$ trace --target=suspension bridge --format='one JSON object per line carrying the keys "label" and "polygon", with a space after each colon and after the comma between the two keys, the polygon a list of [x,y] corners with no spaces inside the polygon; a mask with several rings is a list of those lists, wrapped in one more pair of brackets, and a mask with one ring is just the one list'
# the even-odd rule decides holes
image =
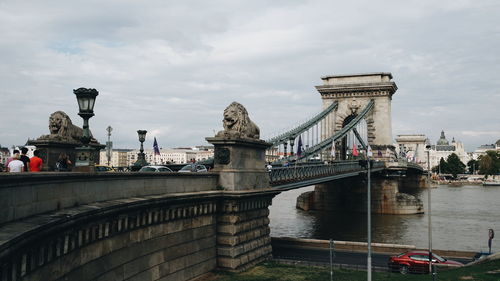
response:
{"label": "suspension bridge", "polygon": [[392,142],[391,117],[391,104],[392,96],[397,89],[390,73],[370,73],[368,74],[327,76],[323,77],[324,85],[316,87],[322,96],[324,109],[313,117],[296,127],[267,140],[271,144],[271,148],[267,150],[266,159],[273,164],[269,172],[271,186],[280,189],[288,189],[297,188],[349,177],[355,177],[365,174],[369,163],[372,173],[379,173],[383,171],[386,176],[405,176],[410,169],[409,174],[422,174],[423,170],[421,166],[399,159]]}

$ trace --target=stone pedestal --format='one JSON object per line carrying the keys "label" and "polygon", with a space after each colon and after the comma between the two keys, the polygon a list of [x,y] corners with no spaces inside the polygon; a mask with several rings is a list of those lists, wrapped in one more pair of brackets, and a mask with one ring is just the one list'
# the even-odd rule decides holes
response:
{"label": "stone pedestal", "polygon": [[217,263],[219,268],[226,271],[239,272],[247,269],[264,260],[271,258],[272,254],[271,241],[269,223],[269,211],[268,206],[271,205],[272,199],[279,191],[269,191],[259,192],[229,192],[225,193],[221,206],[220,214],[217,219]]}
{"label": "stone pedestal", "polygon": [[58,160],[59,156],[63,152],[67,154],[71,162],[75,164],[76,155],[75,148],[81,144],[74,142],[67,142],[51,140],[40,139],[38,140],[32,140],[28,141],[28,145],[33,145],[37,147],[35,148],[41,152],[39,157],[43,160],[43,164],[42,171],[51,171],[55,170],[55,164]]}
{"label": "stone pedestal", "polygon": [[272,253],[268,214],[268,207],[272,203],[272,198],[280,192],[270,189],[268,172],[265,168],[265,150],[271,145],[259,139],[214,137],[205,139],[215,146],[214,157],[214,167],[212,171],[219,174],[218,186],[225,190],[221,203],[217,226],[217,264],[220,269],[237,272],[242,271],[266,259],[270,258]]}
{"label": "stone pedestal", "polygon": [[[75,142],[62,141],[47,139],[40,139],[36,140],[29,140],[28,145],[36,146],[36,149],[40,151],[40,157],[43,161],[42,171],[55,171],[55,164],[58,160],[59,156],[62,152],[66,153],[73,164],[73,166],[76,162],[76,148],[82,145],[81,143]],[[97,164],[99,161],[99,152],[104,146],[98,143],[91,143],[90,147],[94,149],[93,158]]]}
{"label": "stone pedestal", "polygon": [[219,173],[219,186],[225,190],[231,191],[260,189],[265,188],[269,188],[269,176],[265,166],[265,150],[271,145],[259,139],[235,138],[229,138],[213,137],[205,139],[209,142],[213,144],[215,148],[214,155],[214,169],[211,171]]}

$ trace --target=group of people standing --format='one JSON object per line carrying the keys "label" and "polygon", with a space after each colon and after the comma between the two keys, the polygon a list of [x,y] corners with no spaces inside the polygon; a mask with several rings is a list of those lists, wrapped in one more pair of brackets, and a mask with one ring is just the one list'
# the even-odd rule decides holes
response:
{"label": "group of people standing", "polygon": [[21,149],[21,155],[19,150],[13,150],[13,156],[8,159],[7,160],[5,165],[8,172],[40,172],[42,168],[43,164],[43,160],[39,156],[39,151],[37,150],[34,151],[34,156],[30,158],[26,155],[28,151],[27,147]]}
{"label": "group of people standing", "polygon": [[[39,150],[36,150],[33,152],[34,156],[30,158],[26,155],[28,151],[28,148],[22,147],[21,154],[19,150],[13,150],[13,156],[7,159],[5,166],[7,172],[15,173],[24,172],[38,172],[42,171],[43,163],[42,157],[41,159]],[[57,171],[70,171],[70,166],[72,163],[69,159],[68,155],[63,152],[59,156],[55,169]]]}

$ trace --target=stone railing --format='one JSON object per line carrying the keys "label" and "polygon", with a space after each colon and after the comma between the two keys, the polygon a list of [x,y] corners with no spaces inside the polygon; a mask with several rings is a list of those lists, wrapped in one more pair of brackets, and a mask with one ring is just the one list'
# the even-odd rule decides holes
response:
{"label": "stone railing", "polygon": [[171,173],[95,173],[91,174],[81,173],[25,173],[21,174],[0,174],[0,204],[4,211],[0,212],[0,224],[38,214],[96,202],[153,195],[207,191],[216,190],[218,175],[211,173],[191,173],[187,174]]}

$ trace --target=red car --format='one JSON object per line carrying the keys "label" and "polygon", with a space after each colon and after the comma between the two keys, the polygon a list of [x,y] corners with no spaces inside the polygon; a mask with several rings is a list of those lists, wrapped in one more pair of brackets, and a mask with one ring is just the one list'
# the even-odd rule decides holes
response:
{"label": "red car", "polygon": [[[429,255],[428,251],[410,251],[412,252],[403,253],[389,258],[388,265],[389,269],[393,271],[398,271],[403,274],[407,274],[408,272],[419,273],[429,273]],[[464,266],[459,262],[451,260],[448,260],[434,253],[432,262],[437,266],[456,267]]]}

